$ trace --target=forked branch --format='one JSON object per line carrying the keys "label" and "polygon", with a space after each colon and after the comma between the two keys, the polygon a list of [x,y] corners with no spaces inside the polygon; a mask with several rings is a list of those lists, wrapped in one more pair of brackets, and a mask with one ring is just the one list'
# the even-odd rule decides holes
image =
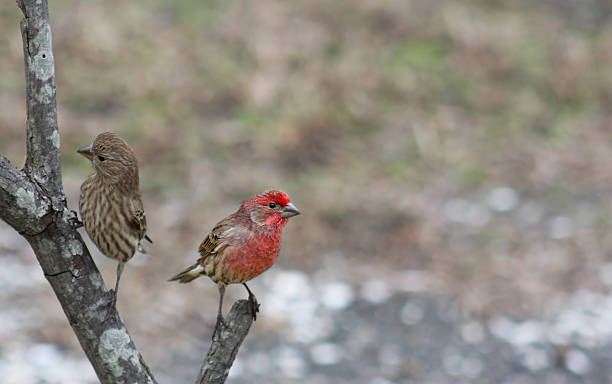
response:
{"label": "forked branch", "polygon": [[[82,347],[101,383],[152,383],[156,382],[116,310],[108,305],[111,297],[87,248],[75,227],[75,214],[68,209],[62,185],[60,149],[60,138],[57,122],[56,87],[53,50],[47,0],[16,0],[24,15],[21,25],[25,69],[27,116],[26,131],[27,149],[25,167],[21,171],[0,155],[0,217],[26,238],[36,255],[37,259]],[[199,383],[223,383],[240,345],[248,333],[252,320],[244,300],[235,304],[226,320],[229,326],[211,346],[197,381]],[[112,311],[109,319],[105,321],[108,310]]]}

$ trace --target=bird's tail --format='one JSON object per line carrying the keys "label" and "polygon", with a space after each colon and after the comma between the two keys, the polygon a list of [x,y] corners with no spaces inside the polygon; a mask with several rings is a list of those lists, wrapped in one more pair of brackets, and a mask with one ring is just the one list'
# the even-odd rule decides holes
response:
{"label": "bird's tail", "polygon": [[169,281],[174,281],[179,280],[180,283],[187,283],[195,279],[204,273],[204,268],[201,264],[197,263],[187,268],[185,271],[180,273],[168,280]]}

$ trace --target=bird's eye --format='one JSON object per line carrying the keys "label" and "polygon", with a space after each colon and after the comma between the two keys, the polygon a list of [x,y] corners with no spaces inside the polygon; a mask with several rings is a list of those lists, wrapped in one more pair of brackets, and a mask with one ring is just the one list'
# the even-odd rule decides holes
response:
{"label": "bird's eye", "polygon": [[270,202],[268,206],[273,209],[276,207],[276,204],[272,202],[271,204]]}
{"label": "bird's eye", "polygon": [[98,156],[98,158],[101,162],[105,161],[105,158],[101,156]]}

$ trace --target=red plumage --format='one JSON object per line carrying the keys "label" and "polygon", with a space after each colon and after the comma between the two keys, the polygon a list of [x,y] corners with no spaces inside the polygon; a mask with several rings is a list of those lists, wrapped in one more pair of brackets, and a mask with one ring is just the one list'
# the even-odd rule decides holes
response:
{"label": "red plumage", "polygon": [[286,193],[275,190],[271,190],[259,194],[247,200],[243,201],[238,210],[218,223],[199,246],[200,257],[195,264],[173,277],[170,281],[178,280],[182,283],[187,283],[202,275],[207,275],[219,286],[220,298],[215,335],[219,324],[222,323],[221,308],[225,286],[229,284],[242,283],[248,289],[254,319],[258,310],[258,305],[255,297],[245,283],[263,272],[273,265],[279,255],[283,228],[287,223],[289,218],[300,213],[298,209],[294,206]]}
{"label": "red plumage", "polygon": [[243,202],[246,207],[250,207],[257,204],[261,204],[266,205],[271,202],[274,202],[285,206],[291,202],[289,196],[284,192],[276,190],[271,190],[259,194],[250,199]]}

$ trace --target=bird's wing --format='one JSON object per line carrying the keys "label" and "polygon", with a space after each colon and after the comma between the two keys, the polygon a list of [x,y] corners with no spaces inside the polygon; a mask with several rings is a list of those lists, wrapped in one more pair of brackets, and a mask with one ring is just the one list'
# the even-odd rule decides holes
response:
{"label": "bird's wing", "polygon": [[226,248],[236,246],[242,244],[248,236],[248,229],[240,226],[234,225],[228,220],[223,220],[217,224],[201,243],[198,250],[202,257],[203,258],[213,255],[222,253]]}
{"label": "bird's wing", "polygon": [[130,223],[138,232],[139,238],[140,240],[145,239],[152,243],[152,241],[146,234],[146,229],[147,225],[146,223],[146,219],[141,198],[138,194],[132,198],[133,215]]}

